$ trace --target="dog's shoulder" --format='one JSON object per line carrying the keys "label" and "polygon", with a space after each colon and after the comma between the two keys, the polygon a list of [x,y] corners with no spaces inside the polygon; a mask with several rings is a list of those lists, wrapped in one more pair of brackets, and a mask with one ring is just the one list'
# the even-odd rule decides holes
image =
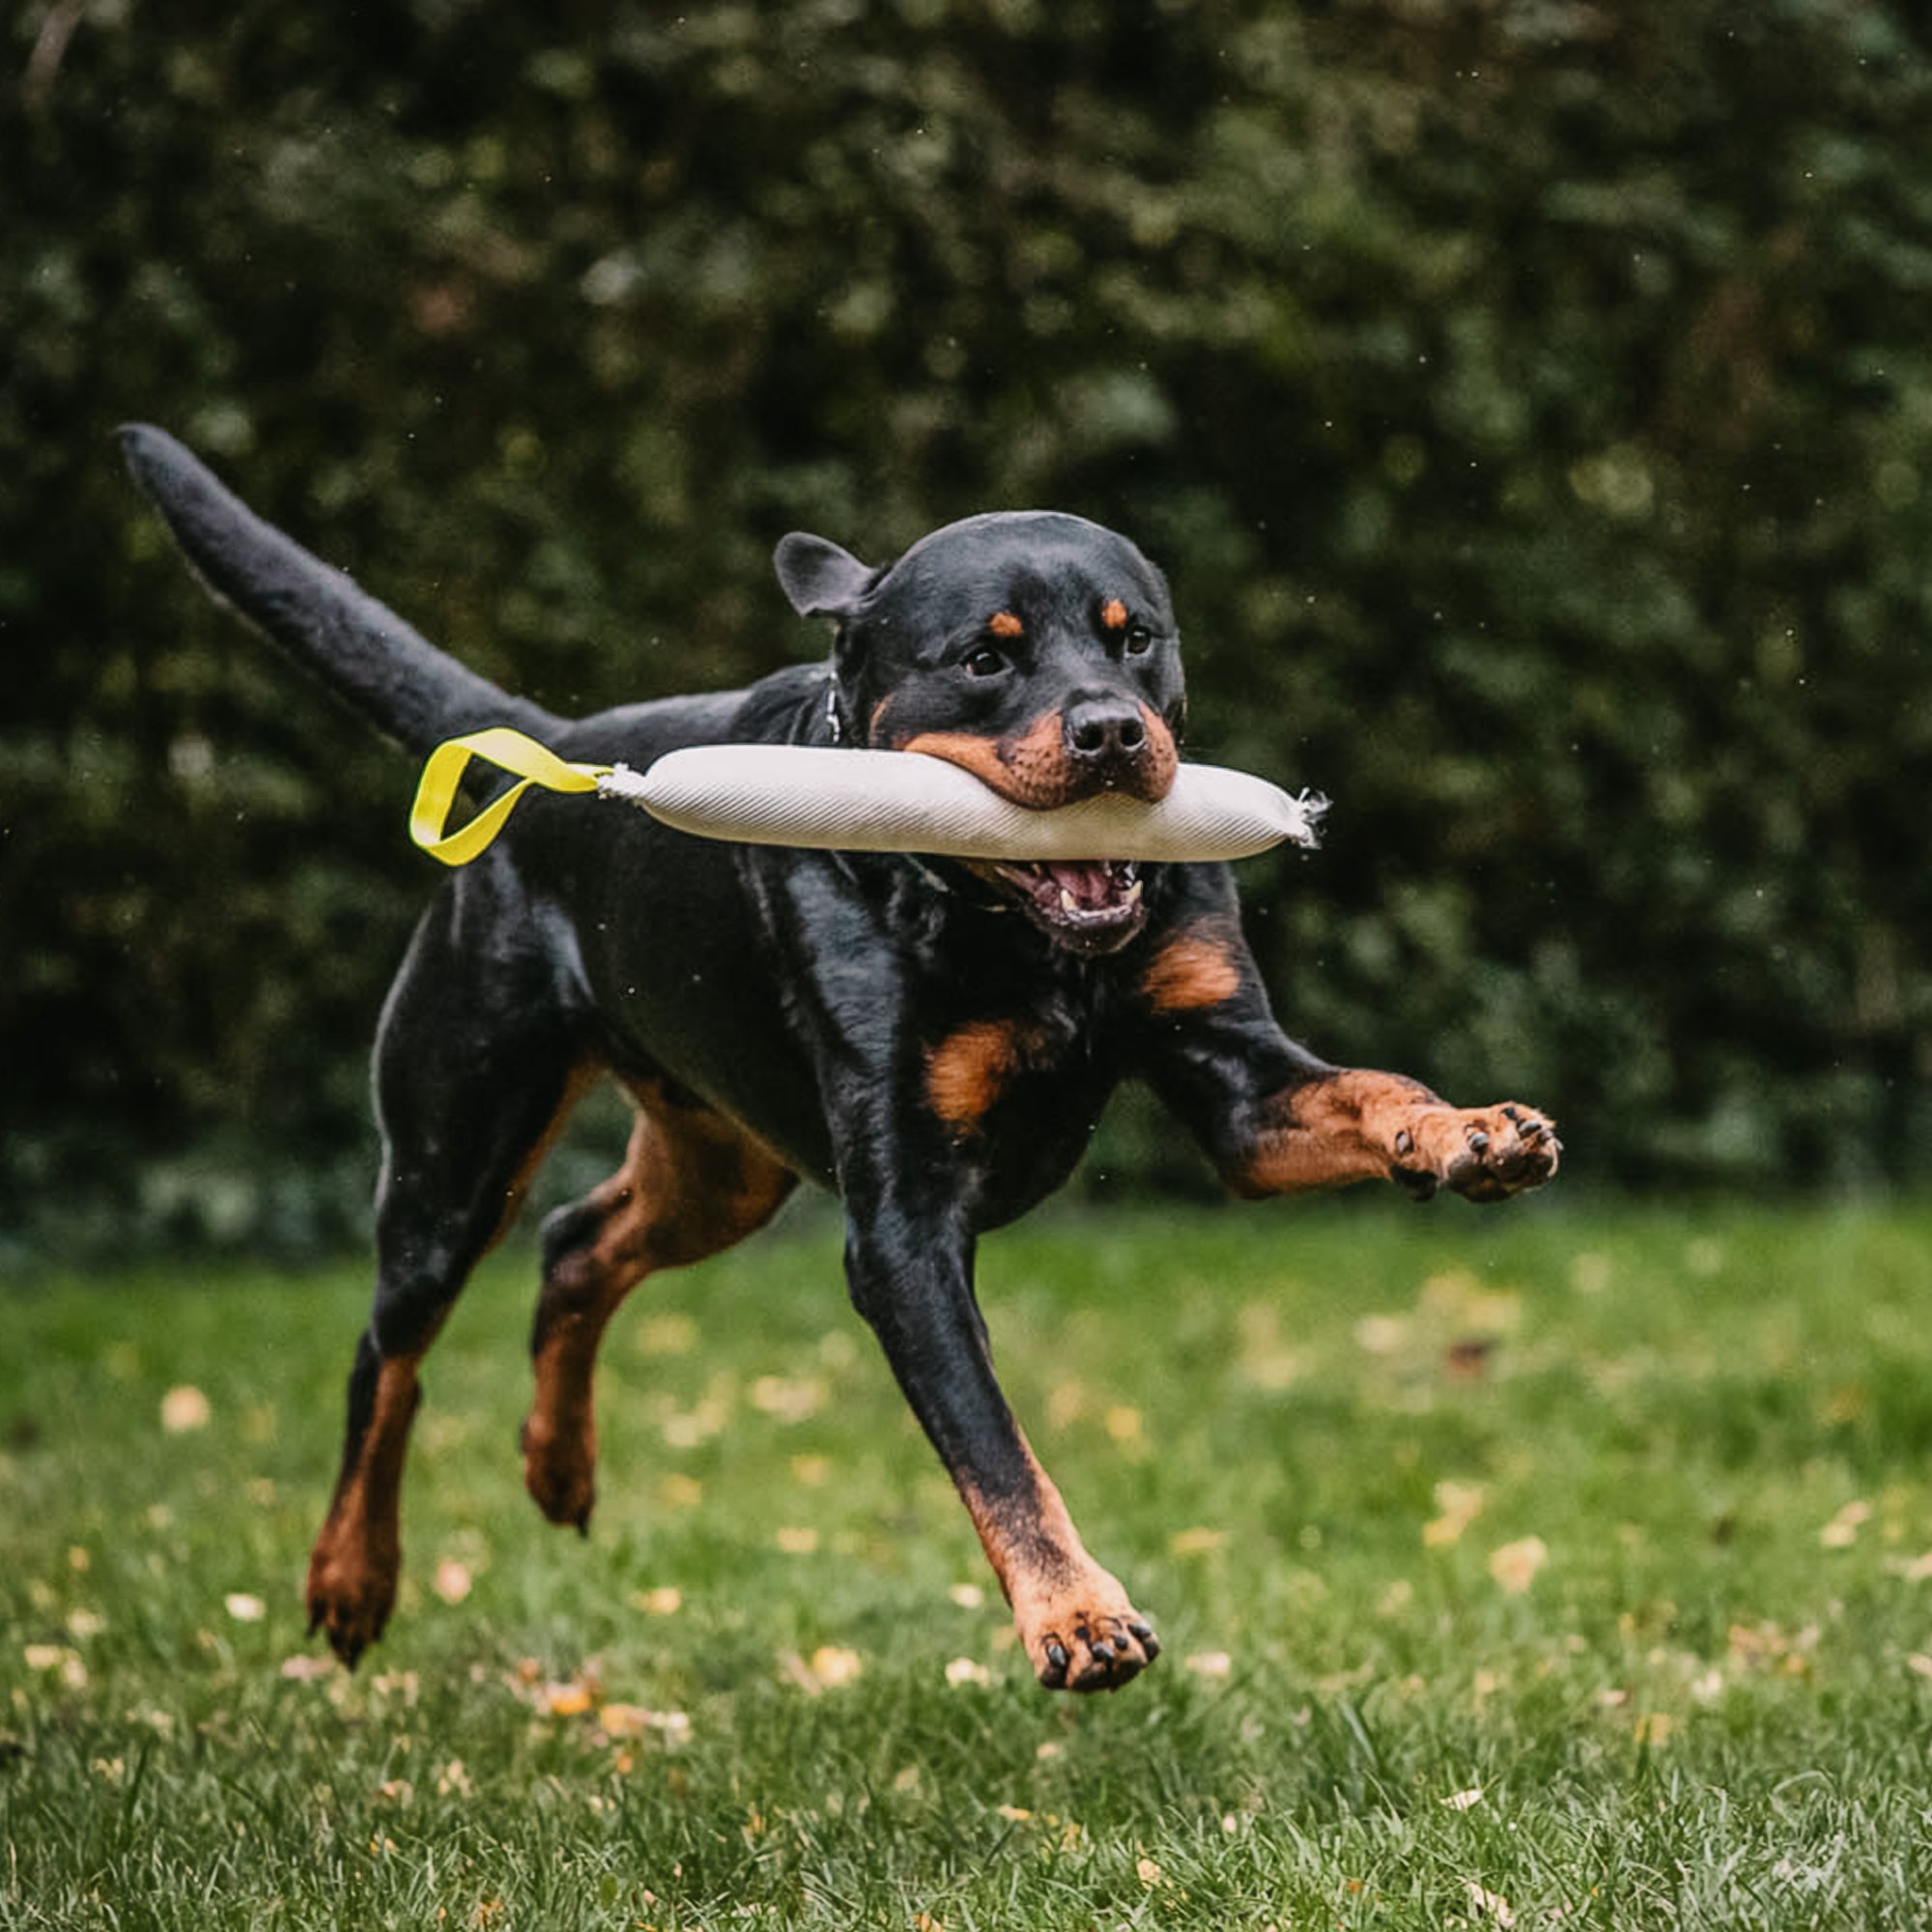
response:
{"label": "dog's shoulder", "polygon": [[689,694],[627,703],[573,721],[558,733],[554,749],[566,757],[587,761],[623,762],[640,769],[672,750],[705,744],[795,742],[808,730],[822,705],[828,671],[823,665],[789,666],[748,686],[729,690]]}

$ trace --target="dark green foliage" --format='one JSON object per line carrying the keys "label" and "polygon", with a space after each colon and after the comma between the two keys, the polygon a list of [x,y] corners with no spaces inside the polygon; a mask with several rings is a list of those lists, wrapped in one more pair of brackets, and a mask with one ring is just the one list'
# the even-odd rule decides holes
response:
{"label": "dark green foliage", "polygon": [[1249,867],[1256,931],[1291,1025],[1333,1057],[1404,1066],[1472,1099],[1519,1091],[1562,1118],[1580,1174],[1840,1180],[1925,1170],[1931,895],[1913,810],[1932,775],[1926,634],[1932,611],[1932,48],[1909,9],[1794,0],[1776,6],[1100,5],[916,0],[528,11],[421,0],[379,14],[53,2],[8,28],[0,134],[0,622],[9,688],[0,715],[0,1029],[7,1067],[0,1227],[90,1186],[128,1207],[145,1165],[186,1147],[225,1179],[238,1231],[287,1232],[274,1174],[349,1171],[363,1149],[362,1046],[426,877],[400,836],[412,774],[202,602],[119,474],[109,431],[124,416],[158,419],[200,447],[248,497],[478,668],[561,709],[744,679],[820,647],[769,581],[771,543],[803,525],[879,556],[956,513],[1047,503],[1123,526],[1169,567],[1191,645],[1197,751],[1335,797],[1327,851]]}

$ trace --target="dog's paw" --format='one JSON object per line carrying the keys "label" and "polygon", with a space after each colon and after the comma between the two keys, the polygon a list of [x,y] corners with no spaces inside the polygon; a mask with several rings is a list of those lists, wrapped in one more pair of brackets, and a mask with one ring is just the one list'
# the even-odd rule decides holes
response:
{"label": "dog's paw", "polygon": [[595,1499],[596,1449],[594,1432],[586,1427],[556,1429],[533,1410],[523,1426],[520,1440],[525,1459],[525,1488],[551,1522],[563,1526],[574,1526],[585,1535]]}
{"label": "dog's paw", "polygon": [[1118,1581],[1097,1570],[1070,1586],[1015,1604],[1015,1627],[1043,1689],[1088,1691],[1118,1689],[1135,1677],[1159,1655],[1160,1644],[1150,1623],[1132,1606]]}
{"label": "dog's paw", "polygon": [[1418,1107],[1393,1136],[1391,1176],[1416,1199],[1427,1200],[1442,1185],[1478,1203],[1498,1202],[1548,1180],[1557,1172],[1562,1146],[1552,1123],[1534,1110],[1513,1103],[1502,1103],[1487,1108],[1463,1110],[1437,1104]]}
{"label": "dog's paw", "polygon": [[399,1549],[374,1550],[368,1545],[334,1533],[331,1526],[326,1526],[311,1556],[305,1591],[310,1635],[322,1629],[335,1656],[353,1669],[363,1652],[383,1634],[395,1602],[399,1565]]}

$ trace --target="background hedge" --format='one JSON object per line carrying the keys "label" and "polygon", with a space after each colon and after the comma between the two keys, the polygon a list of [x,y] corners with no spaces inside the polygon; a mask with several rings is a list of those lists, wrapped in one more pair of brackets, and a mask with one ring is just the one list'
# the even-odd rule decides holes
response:
{"label": "background hedge", "polygon": [[[513,9],[427,0],[371,11],[54,0],[12,20],[0,134],[0,1221],[14,1249],[176,1233],[298,1244],[335,1238],[366,1188],[363,1058],[377,1005],[428,880],[400,829],[412,774],[200,597],[120,475],[110,429],[132,415],[175,428],[259,505],[476,666],[561,709],[744,679],[822,648],[770,581],[772,542],[801,525],[881,557],[947,517],[999,505],[1071,507],[1135,534],[1173,576],[1190,649],[1196,750],[1335,798],[1326,850],[1246,867],[1255,932],[1291,1027],[1334,1057],[1404,1067],[1472,1099],[1520,1091],[1563,1118],[1577,1181],[1833,1183],[1922,1175],[1932,1149],[1932,903],[1919,813],[1932,775],[1932,45],[1918,10],[1841,0],[1116,5],[1094,0],[810,0]],[[1172,1142],[1130,1112],[1102,1165],[1137,1183],[1174,1168]]]}

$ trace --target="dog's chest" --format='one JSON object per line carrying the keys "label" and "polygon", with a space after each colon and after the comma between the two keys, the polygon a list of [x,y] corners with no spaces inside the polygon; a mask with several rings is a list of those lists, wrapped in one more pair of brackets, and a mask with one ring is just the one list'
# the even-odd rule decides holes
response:
{"label": "dog's chest", "polygon": [[980,1170],[993,1193],[1008,1204],[1002,1214],[1020,1212],[1060,1186],[1081,1154],[1120,1073],[1099,1016],[1079,1002],[1037,1000],[1014,1004],[994,1003],[936,1022],[923,1029],[917,1070],[921,1105],[937,1121],[958,1157]]}

